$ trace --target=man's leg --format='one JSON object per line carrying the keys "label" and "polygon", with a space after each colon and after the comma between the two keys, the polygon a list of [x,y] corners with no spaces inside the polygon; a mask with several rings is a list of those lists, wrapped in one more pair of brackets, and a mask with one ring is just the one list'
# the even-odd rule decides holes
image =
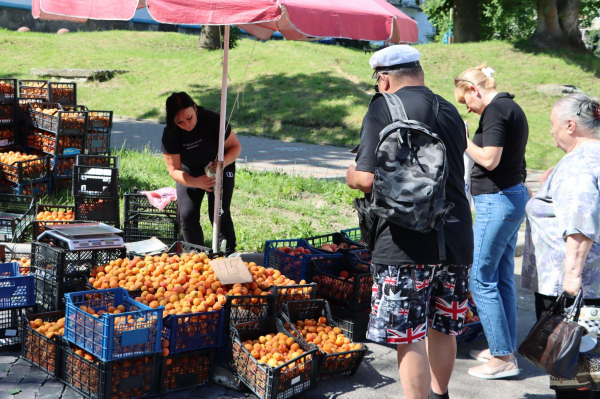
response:
{"label": "man's leg", "polygon": [[427,350],[431,372],[431,387],[434,393],[442,395],[448,392],[448,388],[455,362],[457,351],[456,337],[441,333],[433,329],[429,329],[427,340]]}
{"label": "man's leg", "polygon": [[397,345],[397,353],[399,368],[400,379],[404,393],[406,399],[427,399],[431,383],[431,378],[428,358],[427,354],[425,341],[408,344],[401,344]]}

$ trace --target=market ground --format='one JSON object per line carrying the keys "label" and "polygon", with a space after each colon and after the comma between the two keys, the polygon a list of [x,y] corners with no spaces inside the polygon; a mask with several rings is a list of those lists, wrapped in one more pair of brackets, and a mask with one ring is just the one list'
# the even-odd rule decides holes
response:
{"label": "market ground", "polygon": [[[317,383],[316,389],[298,396],[299,399],[399,399],[404,398],[398,377],[395,347],[375,344],[366,342],[369,350],[356,374],[350,378],[341,378]],[[518,356],[521,373],[517,378],[487,381],[468,376],[467,369],[479,364],[468,356],[469,349],[486,347],[485,339],[474,343],[460,346],[449,390],[451,399],[554,399],[554,394],[548,387],[548,377],[534,366]],[[31,367],[25,362],[17,359],[17,353],[0,353],[0,399],[71,399],[82,398],[76,392],[53,379],[49,378],[41,371]],[[218,385],[189,390],[162,396],[166,399],[205,398],[215,399],[246,398],[257,399],[253,394],[229,390]],[[518,343],[522,342],[534,323],[534,298],[532,292],[517,288],[518,314]],[[520,284],[521,258],[516,258],[515,281],[518,288]],[[13,396],[7,392],[17,387],[21,392]]]}

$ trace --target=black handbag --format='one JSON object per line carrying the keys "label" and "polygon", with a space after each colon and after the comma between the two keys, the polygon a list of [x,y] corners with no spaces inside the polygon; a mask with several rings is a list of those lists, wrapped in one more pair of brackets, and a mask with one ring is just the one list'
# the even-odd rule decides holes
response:
{"label": "black handbag", "polygon": [[517,351],[525,358],[552,376],[563,379],[569,379],[575,377],[578,371],[579,353],[580,342],[585,330],[581,325],[577,324],[583,300],[583,292],[581,289],[569,314],[564,315],[566,296],[564,292],[553,304],[549,311],[543,313]]}

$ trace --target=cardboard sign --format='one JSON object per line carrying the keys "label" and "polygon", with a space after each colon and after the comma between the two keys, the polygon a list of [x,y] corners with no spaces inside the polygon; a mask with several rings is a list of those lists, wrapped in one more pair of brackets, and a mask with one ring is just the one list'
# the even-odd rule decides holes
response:
{"label": "cardboard sign", "polygon": [[246,265],[245,265],[240,257],[234,257],[232,258],[227,258],[209,261],[209,263],[222,284],[248,283],[253,281],[252,277]]}

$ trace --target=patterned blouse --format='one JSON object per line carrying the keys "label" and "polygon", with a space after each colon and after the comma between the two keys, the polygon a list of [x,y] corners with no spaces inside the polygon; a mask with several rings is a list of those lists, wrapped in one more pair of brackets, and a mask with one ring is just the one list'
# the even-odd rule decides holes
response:
{"label": "patterned blouse", "polygon": [[600,142],[592,142],[581,146],[563,157],[535,197],[529,201],[526,208],[527,220],[521,286],[544,295],[557,296],[561,294],[564,278],[564,266],[566,254],[566,236],[579,233],[583,234],[594,242],[588,255],[582,277],[585,298],[600,298]]}

